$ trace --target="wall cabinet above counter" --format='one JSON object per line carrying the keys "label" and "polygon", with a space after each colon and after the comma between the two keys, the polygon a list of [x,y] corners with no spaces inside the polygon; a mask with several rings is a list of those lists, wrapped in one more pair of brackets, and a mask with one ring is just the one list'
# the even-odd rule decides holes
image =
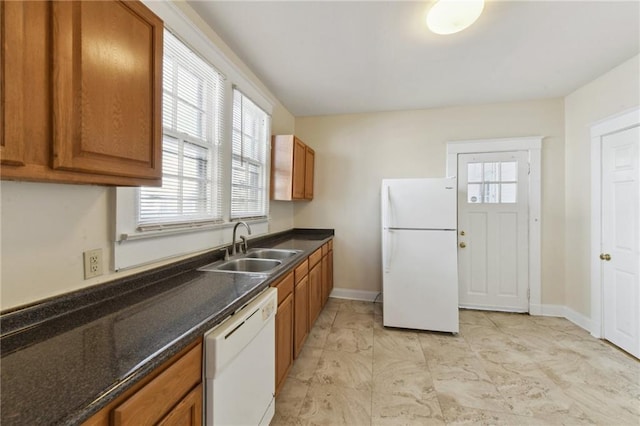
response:
{"label": "wall cabinet above counter", "polygon": [[314,173],[315,151],[294,135],[273,135],[271,149],[271,199],[284,201],[299,200],[312,200],[314,195]]}
{"label": "wall cabinet above counter", "polygon": [[159,186],[161,182],[162,127],[161,120],[163,22],[140,2],[111,0],[98,2],[0,2],[0,67],[2,71],[0,147],[1,179],[131,186]]}

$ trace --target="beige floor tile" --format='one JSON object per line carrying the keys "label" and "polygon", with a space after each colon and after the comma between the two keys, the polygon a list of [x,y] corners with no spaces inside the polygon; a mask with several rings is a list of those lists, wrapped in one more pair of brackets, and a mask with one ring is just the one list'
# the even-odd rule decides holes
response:
{"label": "beige floor tile", "polygon": [[425,359],[418,337],[418,333],[409,331],[394,329],[375,329],[373,337],[374,357],[403,359],[415,361],[424,361]]}
{"label": "beige floor tile", "polygon": [[338,311],[341,305],[348,302],[349,301],[345,299],[341,299],[333,297],[329,297],[325,306],[323,309],[326,311]]}
{"label": "beige floor tile", "polygon": [[309,333],[309,334],[305,343],[305,346],[310,347],[322,349],[324,347],[331,330],[331,328],[327,327],[323,327],[317,323]]}
{"label": "beige floor tile", "polygon": [[343,311],[359,313],[366,314],[374,314],[374,305],[372,302],[358,301],[349,301],[340,305],[339,311]]}
{"label": "beige floor tile", "polygon": [[465,324],[479,325],[491,327],[495,327],[495,325],[488,317],[486,312],[477,310],[459,309],[459,321],[460,325]]}
{"label": "beige floor tile", "polygon": [[381,394],[396,395],[410,397],[418,400],[431,398],[435,397],[435,390],[433,386],[433,381],[427,365],[424,361],[419,362],[392,358],[386,358],[374,357],[373,366],[373,391]]}
{"label": "beige floor tile", "polygon": [[563,319],[477,311],[461,311],[460,334],[409,331],[383,327],[381,305],[332,299],[319,317],[276,402],[276,413],[272,425],[322,424],[326,425],[427,424],[577,425],[582,424],[640,426],[640,362],[604,341],[592,338],[586,331]]}
{"label": "beige floor tile", "polygon": [[314,374],[323,351],[323,349],[321,349],[304,346],[299,355],[294,361],[294,363],[289,373],[288,377],[297,379],[309,383]]}
{"label": "beige floor tile", "polygon": [[459,405],[456,401],[447,397],[437,396],[447,425],[498,425],[509,426],[532,425],[543,425],[547,426],[551,424],[561,424],[559,423],[550,423],[545,420],[527,416],[516,415],[506,411],[496,411],[480,409]]}
{"label": "beige floor tile", "polygon": [[365,314],[348,311],[338,311],[338,312],[333,323],[333,327],[338,328],[349,328],[361,330],[373,329],[373,314]]}
{"label": "beige floor tile", "polygon": [[326,340],[325,349],[335,351],[339,351],[355,353],[362,352],[372,356],[373,350],[373,330],[371,329],[360,330],[347,328],[332,328]]}
{"label": "beige floor tile", "polygon": [[371,391],[372,385],[372,372],[373,362],[371,354],[341,352],[335,351],[324,350],[320,358],[312,380],[313,383],[336,385],[355,389]]}
{"label": "beige floor tile", "polygon": [[574,401],[564,393],[562,389],[546,378],[521,377],[519,381],[514,381],[508,384],[498,385],[497,388],[515,414],[536,417],[543,417],[547,416],[554,417],[569,416]]}
{"label": "beige floor tile", "polygon": [[488,380],[474,379],[476,380],[455,378],[444,380],[436,379],[434,375],[434,387],[440,400],[443,405],[443,399],[447,401],[454,401],[457,405],[484,410],[511,413],[510,407],[504,398],[498,391],[495,385]]}
{"label": "beige floor tile", "polygon": [[288,377],[277,398],[276,399],[276,414],[278,414],[281,422],[291,421],[293,419],[297,419],[301,407],[309,388],[309,384],[293,377]]}
{"label": "beige floor tile", "polygon": [[372,414],[372,425],[382,425],[386,426],[409,425],[423,426],[434,425],[445,425],[439,403],[435,395],[427,399],[410,396],[392,395],[380,393],[374,391],[373,395]]}
{"label": "beige floor tile", "polygon": [[314,327],[327,328],[331,328],[334,322],[336,315],[338,311],[336,310],[328,310],[324,309],[318,316],[314,325]]}
{"label": "beige floor tile", "polygon": [[319,425],[336,426],[340,425],[357,426],[366,426],[371,424],[371,392],[353,389],[341,386],[322,384],[312,384],[303,403],[299,417],[300,423],[304,425]]}
{"label": "beige floor tile", "polygon": [[374,303],[374,314],[377,315],[382,316],[383,314],[383,304],[378,302],[376,303]]}

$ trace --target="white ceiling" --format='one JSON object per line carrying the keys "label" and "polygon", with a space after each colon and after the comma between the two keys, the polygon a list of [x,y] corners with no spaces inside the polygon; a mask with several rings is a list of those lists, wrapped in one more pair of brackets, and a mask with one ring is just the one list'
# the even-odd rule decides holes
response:
{"label": "white ceiling", "polygon": [[300,116],[430,108],[466,104],[526,100],[564,96],[640,52],[640,1],[488,1],[482,15],[472,27],[458,34],[441,36],[430,33],[423,23],[431,1],[188,1],[193,8],[255,73],[293,115]]}

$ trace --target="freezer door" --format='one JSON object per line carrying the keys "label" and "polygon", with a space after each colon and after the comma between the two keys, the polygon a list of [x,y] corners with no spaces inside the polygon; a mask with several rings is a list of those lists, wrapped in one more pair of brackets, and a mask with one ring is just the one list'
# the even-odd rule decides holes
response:
{"label": "freezer door", "polygon": [[398,228],[431,229],[456,229],[457,216],[456,209],[456,183],[455,178],[440,178],[436,179],[384,179],[382,185],[382,213],[383,227]]}
{"label": "freezer door", "polygon": [[383,261],[386,265],[383,269],[383,322],[385,326],[458,333],[458,290],[456,236],[456,231],[431,231],[387,230],[383,252]]}

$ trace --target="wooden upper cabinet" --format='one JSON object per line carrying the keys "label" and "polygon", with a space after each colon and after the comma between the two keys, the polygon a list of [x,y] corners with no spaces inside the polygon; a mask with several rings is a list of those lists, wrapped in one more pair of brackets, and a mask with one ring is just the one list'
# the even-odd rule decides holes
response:
{"label": "wooden upper cabinet", "polygon": [[271,189],[271,198],[274,200],[311,200],[313,197],[313,187],[314,151],[306,145],[300,139],[293,135],[273,135],[272,140]]}
{"label": "wooden upper cabinet", "polygon": [[0,2],[1,35],[0,134],[1,179],[130,186],[161,185],[162,125],[161,119],[163,22],[139,1],[103,1],[50,1]]}
{"label": "wooden upper cabinet", "polygon": [[24,144],[23,121],[24,116],[23,101],[23,92],[22,88],[25,80],[24,69],[24,64],[25,10],[26,5],[22,2],[15,2],[1,1],[0,6],[0,72],[2,83],[0,87],[0,164],[7,165],[24,166]]}
{"label": "wooden upper cabinet", "polygon": [[163,22],[140,3],[119,1],[80,2],[61,2],[53,2],[53,90],[54,168],[111,175],[144,178],[161,178],[161,83]]}
{"label": "wooden upper cabinet", "polygon": [[307,146],[305,154],[305,171],[304,198],[309,200],[313,200],[314,190],[314,173],[315,151]]}
{"label": "wooden upper cabinet", "polygon": [[293,164],[292,199],[305,199],[305,180],[306,173],[305,169],[306,151],[306,145],[298,139],[294,137]]}

